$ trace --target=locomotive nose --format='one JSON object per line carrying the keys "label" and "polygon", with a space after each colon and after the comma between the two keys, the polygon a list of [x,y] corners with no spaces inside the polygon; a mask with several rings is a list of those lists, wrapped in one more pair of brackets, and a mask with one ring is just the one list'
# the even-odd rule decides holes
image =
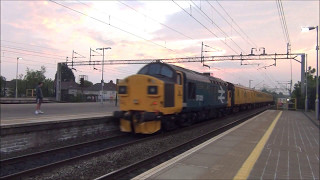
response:
{"label": "locomotive nose", "polygon": [[161,90],[163,86],[163,82],[153,77],[146,75],[142,75],[139,74],[128,77],[123,83],[119,85],[118,92],[120,99],[120,109],[124,111],[132,110],[134,111],[138,111],[155,112],[159,108],[160,102],[163,97],[163,93]]}

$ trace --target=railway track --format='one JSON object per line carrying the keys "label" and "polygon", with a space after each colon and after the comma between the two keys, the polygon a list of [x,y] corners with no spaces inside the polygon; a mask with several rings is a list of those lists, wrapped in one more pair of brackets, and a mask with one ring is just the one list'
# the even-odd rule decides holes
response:
{"label": "railway track", "polygon": [[194,138],[187,142],[182,143],[168,150],[145,159],[109,173],[101,176],[95,179],[95,180],[114,179],[129,179],[133,178],[148,169],[150,169],[155,166],[165,161],[171,159],[167,157],[173,157],[183,152],[188,149],[190,149],[190,146],[195,146],[219,134],[224,132],[233,127],[243,122],[252,117],[261,113],[267,109],[262,109],[262,110],[251,113],[234,121],[217,128],[198,137]]}
{"label": "railway track", "polygon": [[1,174],[0,179],[8,179],[29,176],[45,169],[52,168],[62,165],[76,159],[88,157],[102,151],[111,150],[115,147],[127,144],[129,142],[134,142],[141,137],[134,137],[127,134],[121,134],[121,135],[109,138],[104,138],[96,140],[58,148],[48,150],[29,154],[0,160],[1,168]]}
{"label": "railway track", "polygon": [[[42,179],[40,174],[45,174],[48,176],[52,171],[58,171],[58,174],[64,174],[61,171],[62,167],[67,166],[76,167],[81,166],[81,161],[85,161],[91,158],[99,157],[105,157],[112,153],[124,151],[122,149],[128,149],[138,144],[142,147],[149,142],[149,143],[159,139],[177,135],[182,133],[212,123],[212,121],[207,121],[205,122],[196,124],[192,126],[161,134],[149,136],[142,136],[143,138],[128,134],[122,138],[120,137],[116,137],[112,140],[117,142],[117,144],[97,150],[72,156],[73,157],[66,158],[56,161],[31,168],[8,174],[1,173],[0,179],[19,179],[29,177],[29,178],[38,177],[35,179]],[[225,119],[233,119],[229,116],[216,120],[216,124],[218,128],[201,136],[188,141],[171,148],[170,149],[139,161],[134,160],[134,163],[129,164],[125,164],[120,167],[108,167],[110,163],[104,168],[107,172],[103,174],[102,172],[96,173],[91,173],[94,175],[86,175],[89,177],[83,177],[81,178],[86,179],[99,176],[98,179],[116,179],[123,178],[125,174],[130,173],[130,178],[137,174],[136,170],[149,164],[164,158],[167,154],[181,153],[181,149],[192,144],[198,144],[207,139],[226,130],[267,109],[266,107],[262,109],[253,110],[248,113],[239,113],[236,117],[238,118],[236,122],[225,124]],[[15,162],[29,162],[39,157],[48,158],[50,152],[41,152],[42,156],[36,153],[28,157],[27,156],[8,159],[1,161],[1,167],[11,166],[16,169]],[[89,143],[87,144],[83,143],[76,147],[70,147],[77,151],[80,151],[89,146],[93,146]],[[101,140],[97,141],[93,144],[106,143],[111,142],[111,139]],[[59,151],[66,153],[71,149],[57,149],[57,151],[52,151],[53,154]],[[61,178],[65,178],[63,175],[59,177],[52,176],[54,177],[50,179]],[[72,175],[69,175],[69,178],[77,178]],[[91,168],[95,169],[94,167],[85,168],[89,171]]]}

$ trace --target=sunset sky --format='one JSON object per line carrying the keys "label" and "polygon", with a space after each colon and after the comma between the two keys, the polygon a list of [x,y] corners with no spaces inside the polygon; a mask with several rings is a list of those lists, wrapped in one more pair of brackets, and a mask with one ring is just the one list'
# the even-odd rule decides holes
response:
{"label": "sunset sky", "polygon": [[[27,68],[38,71],[43,64],[47,69],[46,76],[53,79],[56,71],[58,62],[65,62],[68,56],[70,62],[73,50],[86,58],[76,58],[75,61],[84,60],[89,60],[90,48],[112,47],[105,51],[105,60],[178,58],[187,57],[199,57],[201,53],[201,42],[211,47],[206,49],[205,56],[249,54],[252,47],[264,47],[267,53],[286,53],[286,42],[282,30],[276,1],[210,1],[202,0],[200,1],[61,1],[1,1],[1,75],[10,80],[15,78],[17,57],[23,57],[19,62],[19,74],[25,74]],[[177,65],[200,72],[210,72],[215,76],[228,81],[249,87],[249,80],[253,80],[251,86],[259,89],[263,87],[271,89],[278,88],[277,92],[284,91],[284,85],[277,82],[285,82],[290,81],[290,60],[278,60],[276,67],[272,66],[265,69],[260,67],[271,65],[273,61],[246,62],[253,65],[240,65],[240,62],[215,62],[207,63],[211,68],[202,67],[201,63],[185,63]],[[291,43],[291,53],[308,53],[308,66],[316,67],[316,31],[301,32],[301,26],[319,26],[319,1],[282,1],[286,22]],[[105,82],[122,78],[136,73],[144,65],[105,65],[105,71],[104,76]],[[77,66],[75,71],[76,81],[79,81],[79,75],[88,75],[88,80],[94,83],[101,82],[101,65],[97,66]],[[300,80],[300,63],[292,60],[293,84]],[[96,56],[91,60],[101,60],[102,56]],[[258,50],[255,54],[261,54]]]}

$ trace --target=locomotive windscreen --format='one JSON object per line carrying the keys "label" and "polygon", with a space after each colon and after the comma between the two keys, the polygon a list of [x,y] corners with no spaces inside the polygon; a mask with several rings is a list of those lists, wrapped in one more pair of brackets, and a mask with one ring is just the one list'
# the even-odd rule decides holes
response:
{"label": "locomotive windscreen", "polygon": [[175,72],[168,66],[166,64],[158,63],[152,63],[148,65],[147,65],[141,69],[138,73],[139,74],[143,74],[153,76],[159,78],[165,78],[173,80],[175,76]]}

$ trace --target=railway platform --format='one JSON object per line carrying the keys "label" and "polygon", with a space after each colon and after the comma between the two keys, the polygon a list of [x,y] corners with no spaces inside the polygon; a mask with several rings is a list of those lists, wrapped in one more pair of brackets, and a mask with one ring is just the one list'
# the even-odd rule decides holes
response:
{"label": "railway platform", "polygon": [[312,118],[312,114],[308,114],[298,111],[290,111],[268,110],[231,129],[167,161],[137,176],[132,179],[319,179],[319,122]]}
{"label": "railway platform", "polygon": [[113,136],[119,129],[118,123],[112,119],[113,112],[119,108],[108,102],[103,104],[97,103],[48,103],[43,105],[44,114],[34,115],[35,104],[1,104],[1,115],[0,128],[1,132],[0,153],[1,156],[13,156],[54,147],[63,146],[89,140],[102,136]]}
{"label": "railway platform", "polygon": [[104,104],[100,104],[98,101],[93,103],[47,103],[42,105],[42,110],[46,113],[36,115],[34,114],[35,108],[35,104],[1,104],[1,115],[0,126],[13,127],[17,126],[45,124],[52,123],[58,123],[64,121],[77,120],[102,117],[112,116],[113,111],[120,109],[112,103],[104,102]]}

